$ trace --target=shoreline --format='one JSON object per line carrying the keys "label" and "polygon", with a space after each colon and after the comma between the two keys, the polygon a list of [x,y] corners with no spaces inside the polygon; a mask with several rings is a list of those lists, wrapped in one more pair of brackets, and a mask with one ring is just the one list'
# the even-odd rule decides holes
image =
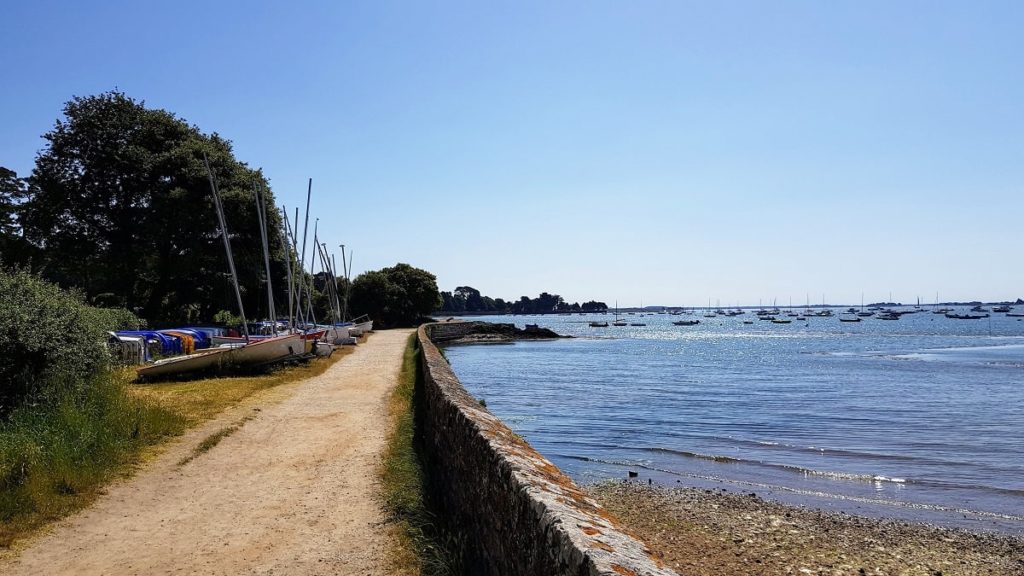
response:
{"label": "shoreline", "polygon": [[963,575],[1024,576],[1024,537],[888,519],[881,519],[795,506],[763,499],[753,493],[686,487],[651,486],[635,482],[610,481],[585,487],[589,494],[595,498],[629,530],[643,540],[665,564],[687,575],[750,574],[904,575],[913,576]]}

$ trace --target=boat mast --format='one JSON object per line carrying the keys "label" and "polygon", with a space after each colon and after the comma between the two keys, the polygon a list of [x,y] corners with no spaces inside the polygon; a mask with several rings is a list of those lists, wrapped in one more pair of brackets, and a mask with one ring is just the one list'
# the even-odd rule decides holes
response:
{"label": "boat mast", "polygon": [[217,185],[206,154],[204,150],[203,155],[204,165],[206,169],[214,201],[220,227],[220,231],[225,248],[229,266],[232,281],[242,322],[242,327],[244,336],[247,342],[249,341],[249,333],[244,311],[244,308],[231,249],[229,234],[227,228],[222,204]]}
{"label": "boat mast", "polygon": [[286,260],[286,267],[288,283],[288,304],[289,308],[288,315],[288,324],[289,334],[294,330],[294,290],[292,268],[293,255],[289,238],[289,224],[286,206],[282,206],[283,225],[282,230],[282,243],[285,250]]}
{"label": "boat mast", "polygon": [[324,262],[324,265],[330,277],[325,279],[326,286],[331,300],[332,315],[334,322],[339,322],[340,314],[340,306],[336,278],[336,273],[334,267],[333,256],[329,252],[326,243],[321,243],[321,257]]}
{"label": "boat mast", "polygon": [[[308,230],[309,210],[311,199],[312,178],[309,178],[308,182],[307,199],[304,230],[302,244],[302,248],[300,260],[300,272],[304,278],[305,272],[304,268],[305,264],[306,245]],[[302,296],[302,291],[300,288],[299,293],[299,303],[298,308],[301,314],[302,312],[301,300]],[[305,323],[307,317],[303,317],[303,322]],[[305,286],[305,280],[303,279],[302,285]]]}
{"label": "boat mast", "polygon": [[[313,307],[313,296],[315,264],[316,256],[315,252],[311,254],[310,267],[310,277],[309,282],[306,286],[307,294],[307,310],[308,314],[307,319],[314,325],[317,323]],[[318,243],[317,236],[318,224],[319,218],[316,218],[314,226],[314,245]]]}
{"label": "boat mast", "polygon": [[269,250],[269,246],[267,234],[267,218],[265,210],[265,197],[261,192],[261,186],[254,186],[254,193],[257,205],[257,214],[260,227],[261,240],[265,264],[267,288],[268,308],[270,320],[273,324],[273,330],[276,335],[277,328],[276,323],[277,319],[273,296]]}
{"label": "boat mast", "polygon": [[347,321],[347,307],[351,286],[350,274],[351,266],[351,258],[347,262],[346,259],[345,244],[341,244],[340,246],[342,254],[344,276],[346,280],[346,288],[342,306],[342,322]]}
{"label": "boat mast", "polygon": [[[335,300],[335,304],[338,311],[338,318],[337,322],[342,322],[340,295],[340,290],[337,281],[337,276],[336,259],[334,254],[331,254],[332,270],[332,277],[334,285]],[[326,249],[326,243],[325,245],[325,251]]]}

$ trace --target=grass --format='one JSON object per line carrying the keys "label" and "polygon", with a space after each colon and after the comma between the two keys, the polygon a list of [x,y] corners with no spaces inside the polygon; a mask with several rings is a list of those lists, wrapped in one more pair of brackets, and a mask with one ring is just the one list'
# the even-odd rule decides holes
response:
{"label": "grass", "polygon": [[103,484],[131,469],[144,449],[180,432],[186,427],[185,419],[178,414],[155,403],[132,397],[127,391],[129,384],[120,373],[105,373],[94,377],[84,391],[65,395],[44,404],[26,405],[15,410],[0,425],[0,548],[10,547],[14,541],[33,532],[47,523],[63,517],[93,501],[102,491]]}
{"label": "grass", "polygon": [[394,573],[404,575],[446,576],[460,573],[456,541],[447,535],[428,506],[425,473],[415,446],[415,393],[420,375],[416,334],[411,334],[405,351],[398,385],[390,398],[389,411],[393,424],[382,463],[381,470],[385,510],[394,525],[398,544],[392,551],[391,562]]}
{"label": "grass", "polygon": [[[130,369],[105,373],[77,392],[44,404],[21,406],[0,422],[0,549],[9,548],[18,540],[31,535],[47,524],[64,517],[88,505],[103,493],[105,485],[115,478],[129,475],[159,445],[188,428],[207,420],[257,392],[319,375],[353,350],[343,347],[329,358],[280,369],[265,375],[142,385],[130,384],[135,372]],[[243,420],[208,437],[195,449],[190,459],[208,450],[243,425]]]}
{"label": "grass", "polygon": [[190,426],[205,421],[257,392],[318,376],[343,357],[354,352],[352,347],[343,347],[327,358],[279,369],[268,374],[236,377],[226,377],[177,382],[146,384],[133,387],[131,391],[133,396],[154,401],[185,417]]}

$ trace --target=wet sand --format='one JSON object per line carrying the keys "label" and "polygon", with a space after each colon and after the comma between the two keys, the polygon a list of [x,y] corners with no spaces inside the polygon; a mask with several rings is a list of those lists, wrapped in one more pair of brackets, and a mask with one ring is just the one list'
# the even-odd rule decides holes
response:
{"label": "wet sand", "polygon": [[975,576],[1024,576],[1024,537],[962,530],[891,520],[868,518],[785,505],[742,493],[690,488],[651,487],[637,482],[610,482],[588,487],[588,491],[632,533],[648,544],[655,555],[685,576],[772,575]]}

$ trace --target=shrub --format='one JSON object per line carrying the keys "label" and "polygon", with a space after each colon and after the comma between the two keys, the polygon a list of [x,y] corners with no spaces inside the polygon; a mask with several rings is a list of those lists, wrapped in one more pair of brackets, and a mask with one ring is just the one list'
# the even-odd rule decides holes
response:
{"label": "shrub", "polygon": [[12,272],[0,271],[0,386],[0,417],[31,398],[41,401],[58,398],[65,393],[78,391],[108,368],[110,359],[105,347],[106,331],[122,327],[138,327],[142,322],[128,311],[94,308],[85,304],[80,295],[63,291],[26,271],[17,270]]}

